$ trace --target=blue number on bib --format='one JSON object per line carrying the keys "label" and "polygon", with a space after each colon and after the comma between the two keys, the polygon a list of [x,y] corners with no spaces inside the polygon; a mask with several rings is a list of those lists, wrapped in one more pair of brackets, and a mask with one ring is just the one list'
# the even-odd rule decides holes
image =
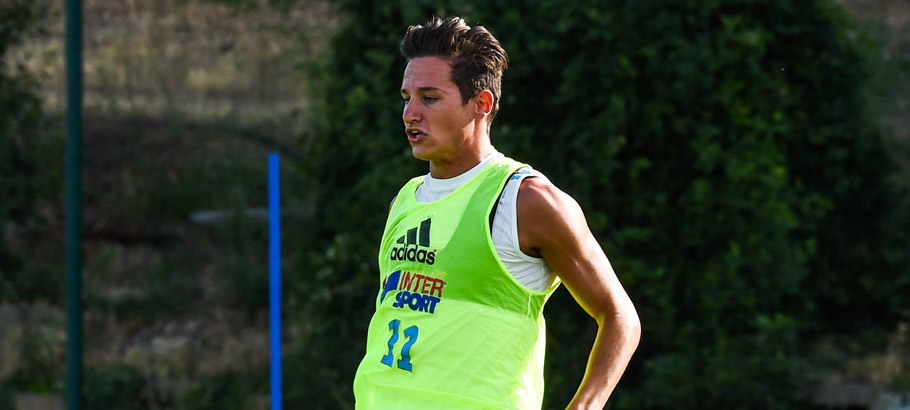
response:
{"label": "blue number on bib", "polygon": [[[413,367],[411,363],[410,349],[417,340],[419,331],[417,325],[406,328],[403,332],[407,340],[402,347],[401,354],[401,358],[398,362],[398,368],[411,372],[413,371]],[[388,342],[389,353],[381,358],[381,363],[387,366],[392,367],[394,360],[394,347],[399,338],[398,332],[400,325],[400,321],[396,319],[389,322],[388,328],[393,332]]]}
{"label": "blue number on bib", "polygon": [[401,352],[401,358],[398,362],[398,367],[409,372],[413,371],[412,367],[410,354],[410,350],[413,344],[417,341],[418,335],[418,330],[417,326],[412,326],[404,330],[404,334],[408,340],[403,346]]}
{"label": "blue number on bib", "polygon": [[393,347],[397,342],[399,338],[398,331],[400,321],[396,319],[397,320],[392,320],[389,324],[389,329],[393,332],[388,342],[389,353],[381,358],[381,363],[391,367],[393,363],[394,357]]}

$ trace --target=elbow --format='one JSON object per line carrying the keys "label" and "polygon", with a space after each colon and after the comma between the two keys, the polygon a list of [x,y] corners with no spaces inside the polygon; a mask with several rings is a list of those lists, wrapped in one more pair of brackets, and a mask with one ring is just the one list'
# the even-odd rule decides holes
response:
{"label": "elbow", "polygon": [[614,340],[621,340],[624,345],[636,348],[641,338],[641,320],[635,307],[630,303],[602,310],[602,314],[593,316],[601,331],[611,335]]}
{"label": "elbow", "polygon": [[642,329],[641,321],[633,305],[629,304],[626,308],[615,310],[612,315],[603,316],[598,320],[600,328],[612,328],[614,333],[624,340],[629,346],[637,347],[640,340]]}
{"label": "elbow", "polygon": [[633,309],[630,313],[626,315],[627,317],[624,322],[625,333],[628,335],[630,342],[633,346],[637,347],[640,341],[641,335],[641,322],[637,312]]}

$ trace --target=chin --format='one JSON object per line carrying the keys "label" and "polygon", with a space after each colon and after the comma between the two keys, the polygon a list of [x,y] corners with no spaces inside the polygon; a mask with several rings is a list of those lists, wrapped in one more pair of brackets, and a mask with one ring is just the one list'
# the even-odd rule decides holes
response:
{"label": "chin", "polygon": [[430,161],[433,156],[431,151],[423,147],[416,146],[412,146],[412,155],[417,159],[426,161]]}

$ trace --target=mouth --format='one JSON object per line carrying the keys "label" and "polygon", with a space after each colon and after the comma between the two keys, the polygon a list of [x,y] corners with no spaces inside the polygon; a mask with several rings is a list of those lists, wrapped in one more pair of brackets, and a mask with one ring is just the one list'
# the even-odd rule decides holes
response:
{"label": "mouth", "polygon": [[426,135],[424,132],[418,129],[414,128],[409,128],[406,130],[406,134],[410,142],[416,142],[424,138]]}

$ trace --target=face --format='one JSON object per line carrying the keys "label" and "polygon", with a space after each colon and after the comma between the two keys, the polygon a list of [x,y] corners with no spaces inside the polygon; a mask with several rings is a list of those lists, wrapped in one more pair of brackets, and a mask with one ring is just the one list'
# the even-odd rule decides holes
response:
{"label": "face", "polygon": [[401,95],[404,101],[402,118],[404,122],[406,135],[416,158],[440,164],[454,162],[476,142],[475,127],[476,115],[473,101],[463,104],[458,88],[451,80],[451,69],[447,61],[436,57],[420,57],[410,60],[404,72],[401,88]]}

